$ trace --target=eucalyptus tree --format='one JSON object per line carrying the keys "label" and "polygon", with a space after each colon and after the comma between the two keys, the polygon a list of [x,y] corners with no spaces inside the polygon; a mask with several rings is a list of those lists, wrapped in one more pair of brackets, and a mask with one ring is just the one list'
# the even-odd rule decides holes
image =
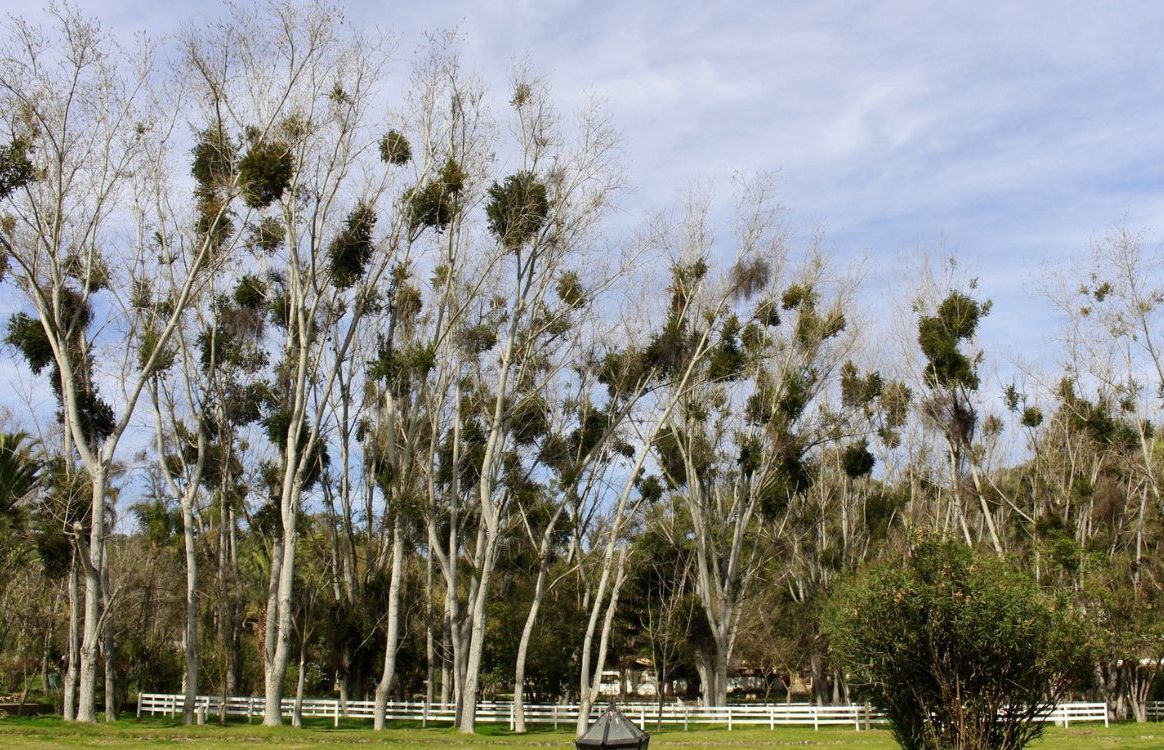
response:
{"label": "eucalyptus tree", "polygon": [[[156,72],[148,47],[134,54],[123,50],[95,23],[68,9],[53,11],[50,30],[15,18],[7,23],[3,53],[6,74],[0,84],[4,112],[3,181],[0,192],[6,211],[0,239],[10,277],[33,314],[19,313],[9,321],[8,340],[17,345],[34,371],[50,366],[65,436],[64,461],[78,461],[91,491],[91,517],[87,533],[75,526],[74,536],[85,577],[77,720],[95,720],[98,653],[104,642],[102,609],[109,480],[121,439],[130,426],[139,399],[158,365],[164,361],[184,309],[217,258],[209,242],[170,247],[162,253],[175,281],[152,327],[137,327],[127,309],[133,273],[156,248],[148,240],[158,228],[126,198],[129,188],[158,185],[170,168],[165,146],[173,137],[174,102],[165,95],[151,96],[148,87]],[[105,352],[122,390],[118,395],[119,415],[99,392],[99,379],[114,373],[98,369],[97,355],[104,343],[96,331],[117,331],[118,342]]]}

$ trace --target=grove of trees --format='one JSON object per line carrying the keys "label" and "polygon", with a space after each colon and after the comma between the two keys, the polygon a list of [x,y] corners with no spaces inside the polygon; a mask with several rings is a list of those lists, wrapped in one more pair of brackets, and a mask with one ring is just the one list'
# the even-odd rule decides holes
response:
{"label": "grove of trees", "polygon": [[695,700],[724,705],[732,672],[743,665],[766,678],[765,698],[782,700],[799,674],[810,675],[815,702],[846,702],[850,678],[831,652],[821,614],[838,581],[865,563],[901,564],[922,536],[960,541],[1005,558],[1084,621],[1096,647],[1079,685],[1143,722],[1163,658],[1164,445],[1157,433],[1164,394],[1164,253],[1138,232],[1117,229],[1075,260],[1032,280],[1061,322],[1055,362],[1016,364],[990,354],[978,333],[984,317],[1008,315],[959,263],[918,264],[886,301],[830,252],[826,238],[797,239],[769,176],[741,177],[729,195],[693,191],[674,208],[646,218],[615,214],[626,183],[617,132],[598,104],[560,113],[545,81],[519,66],[506,92],[488,91],[461,59],[456,37],[432,34],[409,61],[373,31],[354,29],[328,4],[290,4],[227,10],[175,39],[122,41],[70,6],[3,22],[0,44],[0,264],[5,358],[31,388],[6,393],[0,445],[0,693],[45,692],[71,721],[111,718],[137,690],[184,691],[187,722],[199,693],[265,695],[265,724],[278,725],[285,694],[377,700],[412,698],[456,704],[460,730],[472,733],[481,697],[512,694],[521,730],[523,700],[595,702],[603,671],[650,658],[664,686],[681,678]]}

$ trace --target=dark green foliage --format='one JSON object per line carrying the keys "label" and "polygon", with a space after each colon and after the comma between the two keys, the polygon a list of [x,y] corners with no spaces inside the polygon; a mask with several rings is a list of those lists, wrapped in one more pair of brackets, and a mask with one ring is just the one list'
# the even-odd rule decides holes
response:
{"label": "dark green foliage", "polygon": [[421,293],[417,288],[407,283],[400,283],[397,287],[393,296],[392,303],[393,313],[397,322],[407,326],[414,322],[416,318],[420,313],[423,305],[423,301]]}
{"label": "dark green foliage", "polygon": [[708,366],[708,377],[714,381],[734,380],[740,377],[746,363],[744,355],[740,348],[738,340],[740,329],[739,319],[732,313],[724,321],[721,328],[719,340],[712,350]]}
{"label": "dark green foliage", "polygon": [[381,139],[379,143],[379,152],[381,160],[387,164],[398,166],[407,163],[411,158],[411,147],[407,138],[396,130],[389,130]]}
{"label": "dark green foliage", "polygon": [[866,442],[862,441],[848,446],[842,451],[841,458],[843,470],[848,477],[855,478],[870,475],[875,464],[875,458],[869,450]]}
{"label": "dark green foliage", "polygon": [[608,352],[595,367],[597,380],[607,387],[608,393],[612,396],[619,393],[626,394],[635,390],[647,375],[645,354],[632,346],[624,350]]}
{"label": "dark green foliage", "polygon": [[225,244],[233,229],[229,204],[235,161],[237,157],[237,147],[227,134],[220,129],[209,129],[199,133],[197,142],[192,151],[192,161],[191,172],[196,181],[195,196],[197,207],[196,230],[207,238],[213,247],[218,248]]}
{"label": "dark green foliage", "polygon": [[641,498],[648,503],[656,503],[662,498],[664,487],[658,476],[651,474],[639,478],[636,484]]}
{"label": "dark green foliage", "polygon": [[783,294],[781,300],[781,305],[784,310],[791,310],[806,305],[810,307],[814,307],[818,299],[818,295],[811,285],[801,284],[792,284]]}
{"label": "dark green foliage", "polygon": [[375,248],[372,237],[377,215],[370,204],[361,202],[348,216],[340,233],[331,243],[328,250],[330,266],[335,284],[342,289],[350,288],[363,276],[367,263]]}
{"label": "dark green foliage", "polygon": [[518,445],[531,445],[546,434],[549,429],[550,412],[548,403],[540,397],[527,397],[518,402],[510,411],[507,416],[509,428],[514,442]]}
{"label": "dark green foliage", "polygon": [[[60,319],[50,323],[62,339],[72,363],[77,410],[83,439],[92,442],[111,435],[115,425],[113,408],[99,397],[91,377],[92,364],[90,352],[83,346],[84,334],[92,319],[92,309],[87,299],[75,290],[65,287],[60,290]],[[5,341],[19,350],[35,374],[40,374],[48,364],[54,368],[49,382],[60,405],[64,406],[64,393],[62,389],[61,372],[41,322],[23,313],[18,313],[9,320]],[[58,416],[63,424],[64,416],[62,411]]]}
{"label": "dark green foliage", "polygon": [[16,313],[8,321],[5,343],[20,351],[33,373],[39,375],[45,367],[54,362],[54,354],[48,338],[39,320],[33,318],[23,313]]}
{"label": "dark green foliage", "polygon": [[665,375],[673,375],[679,372],[686,359],[690,346],[685,323],[678,313],[672,313],[664,327],[649,343],[643,353],[643,360],[647,368]]}
{"label": "dark green foliage", "polygon": [[493,348],[497,342],[497,328],[486,323],[482,323],[475,326],[469,326],[462,329],[457,336],[461,349],[467,354],[474,356],[481,354]]}
{"label": "dark green foliage", "polygon": [[113,433],[115,426],[115,418],[112,406],[102,400],[93,389],[86,388],[79,391],[77,395],[79,418],[83,436],[91,442],[104,439]]}
{"label": "dark green foliage", "polygon": [[753,318],[759,323],[768,327],[778,327],[781,321],[779,312],[780,306],[777,302],[769,300],[758,305],[754,313]]}
{"label": "dark green foliage", "polygon": [[37,487],[42,463],[32,456],[33,443],[25,432],[0,433],[0,531],[10,528],[20,528],[23,524],[23,511],[17,504]]}
{"label": "dark green foliage", "polygon": [[862,377],[853,362],[846,362],[841,369],[841,384],[842,402],[844,406],[852,408],[866,406],[876,399],[881,395],[884,382],[879,372],[874,372]]}
{"label": "dark green foliage", "polygon": [[413,234],[424,228],[431,228],[438,232],[444,231],[453,220],[461,207],[461,196],[465,188],[466,175],[459,163],[455,159],[449,158],[434,178],[424,185],[413,188],[405,193],[404,200],[408,207],[409,227]]}
{"label": "dark green foliage", "polygon": [[293,171],[293,157],[287,146],[276,141],[253,141],[238,165],[241,192],[244,202],[248,207],[256,209],[264,208],[282,198],[290,183]]}
{"label": "dark green foliage", "polygon": [[411,343],[400,348],[394,348],[387,341],[382,341],[376,359],[368,362],[368,376],[383,383],[391,388],[394,394],[407,394],[414,383],[421,381],[429,374],[436,365],[436,347],[430,343]]}
{"label": "dark green foliage", "polygon": [[[303,469],[300,479],[302,488],[307,489],[317,483],[331,461],[324,440],[317,439],[309,456],[304,454],[310,439],[310,428],[305,417],[301,422],[298,437],[298,452]],[[282,451],[286,449],[292,422],[292,414],[288,408],[276,408],[261,421],[268,439]],[[281,486],[281,479],[272,483],[276,487]]]}
{"label": "dark green foliage", "polygon": [[191,173],[198,184],[197,191],[199,195],[213,192],[227,186],[232,178],[234,170],[234,164],[237,157],[237,147],[228,135],[220,129],[209,129],[201,132],[192,151],[192,160]]}
{"label": "dark green foliage", "polygon": [[920,318],[918,341],[927,361],[925,376],[928,383],[935,387],[950,387],[961,386],[971,389],[977,389],[979,382],[976,368],[978,363],[959,350],[959,345],[973,336],[982,317],[989,313],[990,302],[981,303],[960,292],[952,292],[938,307],[935,315]]}
{"label": "dark green foliage", "polygon": [[268,286],[261,278],[251,274],[245,274],[239,279],[233,294],[233,300],[238,307],[249,310],[259,310],[265,306]]}
{"label": "dark green foliage", "polygon": [[9,144],[0,146],[0,200],[8,197],[12,192],[23,187],[35,179],[35,172],[34,167],[29,156],[32,149],[31,145],[27,140],[18,137]]}
{"label": "dark green foliage", "polygon": [[572,271],[567,271],[562,273],[559,278],[556,290],[559,298],[568,306],[572,308],[577,308],[583,305],[586,300],[586,293],[577,274]]}
{"label": "dark green foliage", "polygon": [[[139,351],[139,368],[144,371],[149,363],[149,359],[159,345],[160,333],[153,324],[148,324],[143,331]],[[163,372],[172,367],[176,360],[177,353],[175,347],[167,345],[158,354],[153,367],[153,372]]]}
{"label": "dark green foliage", "polygon": [[277,217],[269,216],[263,218],[258,224],[251,228],[249,241],[252,246],[268,254],[272,253],[284,243],[284,228]]}
{"label": "dark green foliage", "polygon": [[905,566],[894,562],[866,569],[838,587],[824,615],[823,628],[833,653],[852,674],[851,685],[865,692],[889,717],[895,738],[907,750],[958,748],[989,750],[1021,748],[1041,733],[1043,725],[1036,717],[1089,677],[1096,654],[1087,625],[1060,603],[1043,594],[1034,582],[999,558],[982,556],[960,544],[925,542],[916,548]]}
{"label": "dark green foliage", "polygon": [[545,223],[549,210],[549,204],[546,187],[530,172],[520,172],[506,178],[502,184],[495,183],[489,188],[486,210],[490,232],[508,249],[515,250],[533,238]]}

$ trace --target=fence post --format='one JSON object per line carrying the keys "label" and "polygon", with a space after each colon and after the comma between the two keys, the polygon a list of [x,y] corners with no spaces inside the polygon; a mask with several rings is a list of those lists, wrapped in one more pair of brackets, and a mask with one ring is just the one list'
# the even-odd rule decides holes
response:
{"label": "fence post", "polygon": [[171,711],[170,712],[172,720],[176,717],[176,696],[172,694],[170,696]]}
{"label": "fence post", "polygon": [[733,727],[733,714],[732,710],[730,706],[725,706],[727,713],[727,725],[728,731],[732,731]]}
{"label": "fence post", "polygon": [[249,725],[252,722],[253,710],[253,696],[247,696],[247,701],[246,714]]}
{"label": "fence post", "polygon": [[864,704],[865,724],[865,729],[868,731],[871,727],[871,705],[868,701]]}
{"label": "fence post", "polygon": [[138,697],[136,715],[139,720],[141,716],[143,699],[143,694],[139,692],[139,696]]}
{"label": "fence post", "polygon": [[515,712],[514,705],[512,702],[509,707],[509,727],[510,731],[515,731]]}
{"label": "fence post", "polygon": [[340,701],[336,699],[333,704],[333,726],[338,728],[338,724],[340,715]]}
{"label": "fence post", "polygon": [[645,711],[645,706],[640,706],[640,726],[646,726]]}
{"label": "fence post", "polygon": [[422,728],[427,727],[428,712],[429,706],[427,699],[423,704],[422,711]]}
{"label": "fence post", "polygon": [[554,702],[552,709],[553,720],[554,730],[557,731],[558,729],[558,704]]}
{"label": "fence post", "polygon": [[814,731],[819,731],[819,706],[813,705],[813,719]]}
{"label": "fence post", "polygon": [[775,730],[775,707],[770,705],[768,708],[769,710],[769,718],[770,730]]}
{"label": "fence post", "polygon": [[853,709],[854,715],[854,727],[857,732],[861,731],[860,723],[861,715],[861,706],[849,706]]}
{"label": "fence post", "polygon": [[684,730],[688,732],[689,726],[689,709],[685,704],[684,709]]}

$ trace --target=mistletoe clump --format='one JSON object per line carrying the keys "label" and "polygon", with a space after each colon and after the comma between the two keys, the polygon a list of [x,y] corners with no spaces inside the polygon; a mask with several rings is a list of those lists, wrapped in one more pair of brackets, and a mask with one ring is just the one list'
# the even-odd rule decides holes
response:
{"label": "mistletoe clump", "polygon": [[536,235],[545,223],[549,210],[549,203],[545,185],[537,180],[533,173],[527,171],[508,176],[502,184],[494,183],[488,192],[489,202],[486,208],[490,230],[507,249],[515,250]]}
{"label": "mistletoe clump", "polygon": [[432,228],[439,232],[444,231],[459,211],[466,180],[466,175],[462,167],[455,159],[449,158],[433,179],[421,186],[414,187],[405,193],[404,199],[408,209],[410,231],[415,234],[424,228]]}
{"label": "mistletoe clump", "polygon": [[381,139],[379,143],[379,151],[381,159],[384,163],[395,166],[399,166],[408,162],[412,156],[410,143],[404,135],[395,130],[389,130]]}
{"label": "mistletoe clump", "polygon": [[374,249],[373,230],[378,217],[370,204],[361,201],[348,216],[342,230],[329,246],[329,261],[335,284],[342,289],[350,288],[361,278]]}
{"label": "mistletoe clump", "polygon": [[0,199],[4,199],[13,192],[33,181],[35,177],[35,171],[29,155],[31,151],[31,144],[23,138],[16,138],[9,145],[0,146]]}
{"label": "mistletoe clump", "polygon": [[290,184],[293,168],[293,160],[289,149],[280,142],[255,140],[239,162],[239,178],[243,200],[248,207],[256,209],[265,208],[281,198]]}

